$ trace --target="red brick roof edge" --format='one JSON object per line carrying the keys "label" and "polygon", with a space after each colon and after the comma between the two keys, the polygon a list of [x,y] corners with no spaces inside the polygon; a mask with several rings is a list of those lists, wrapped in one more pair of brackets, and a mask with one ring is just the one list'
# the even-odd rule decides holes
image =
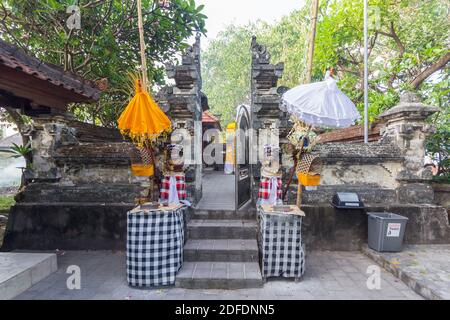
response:
{"label": "red brick roof edge", "polygon": [[0,64],[1,64],[13,69],[20,70],[29,75],[48,82],[56,86],[60,86],[67,90],[73,91],[77,94],[86,98],[86,100],[91,100],[95,101],[99,99],[101,91],[94,83],[70,72],[65,72],[61,67],[46,63],[25,53],[23,49],[10,44],[4,41],[0,40]]}

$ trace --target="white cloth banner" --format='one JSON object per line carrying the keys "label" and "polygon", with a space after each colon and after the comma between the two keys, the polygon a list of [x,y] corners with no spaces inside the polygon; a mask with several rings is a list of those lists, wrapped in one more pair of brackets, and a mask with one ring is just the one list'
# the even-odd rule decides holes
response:
{"label": "white cloth banner", "polygon": [[277,177],[271,177],[270,180],[270,189],[269,198],[267,199],[259,199],[257,205],[276,205],[277,203],[277,196],[278,186]]}
{"label": "white cloth banner", "polygon": [[177,182],[175,177],[171,176],[170,179],[169,195],[168,199],[168,203],[171,204],[180,204],[177,188],[176,186]]}

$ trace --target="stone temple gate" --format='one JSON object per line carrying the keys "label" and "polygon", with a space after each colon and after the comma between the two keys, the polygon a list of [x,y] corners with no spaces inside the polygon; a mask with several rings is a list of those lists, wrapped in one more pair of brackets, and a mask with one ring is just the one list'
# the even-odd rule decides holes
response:
{"label": "stone temple gate", "polygon": [[[123,140],[116,130],[101,128],[76,121],[63,112],[52,112],[48,107],[45,111],[32,114],[34,122],[27,130],[33,146],[33,169],[27,173],[28,184],[21,194],[20,200],[11,210],[2,250],[23,249],[124,249],[126,234],[126,212],[134,206],[134,198],[144,189],[146,181],[131,176],[129,152],[133,146]],[[425,137],[432,129],[424,120],[437,109],[423,105],[415,94],[404,94],[398,105],[381,115],[382,131],[378,139],[368,145],[347,143],[328,143],[317,146],[315,151],[324,161],[322,184],[317,191],[304,191],[303,200],[306,215],[303,225],[306,244],[309,249],[354,250],[367,241],[367,212],[336,210],[328,203],[335,191],[355,191],[362,197],[368,211],[388,211],[401,214],[409,218],[405,241],[409,243],[450,243],[450,226],[447,211],[436,202],[431,184],[431,172],[423,167]],[[183,55],[180,66],[167,65],[167,76],[174,80],[174,85],[164,88],[155,98],[172,120],[176,128],[182,129],[192,138],[191,152],[201,164],[202,138],[201,117],[208,101],[201,91],[202,86],[199,38]],[[251,105],[238,107],[238,126],[244,129],[266,130],[279,130],[279,146],[287,143],[286,136],[291,125],[288,116],[281,106],[278,82],[283,73],[284,64],[272,64],[269,51],[253,37],[251,44]],[[242,217],[255,220],[255,206],[260,176],[260,165],[245,161],[236,168],[236,203],[238,207],[247,203],[241,210],[191,210],[191,217]],[[195,206],[206,194],[202,185],[203,165],[195,164],[189,166],[186,173],[189,199]],[[246,153],[237,156],[248,160],[254,156],[252,147],[258,137],[245,134],[236,139],[247,146]],[[295,180],[289,192],[292,202],[296,197]],[[283,168],[283,182],[287,180],[289,165]],[[283,163],[293,161],[283,154]]]}

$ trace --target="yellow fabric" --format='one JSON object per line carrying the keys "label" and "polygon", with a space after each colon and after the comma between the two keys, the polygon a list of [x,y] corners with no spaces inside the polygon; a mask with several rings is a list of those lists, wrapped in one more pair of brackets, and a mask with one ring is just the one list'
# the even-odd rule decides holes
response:
{"label": "yellow fabric", "polygon": [[119,118],[118,123],[119,129],[123,135],[129,136],[133,142],[139,146],[142,146],[152,142],[162,134],[171,132],[171,122],[169,119],[159,107],[148,92],[142,90],[138,79],[136,82],[136,95],[135,95]]}
{"label": "yellow fabric", "polygon": [[305,186],[309,186],[314,187],[320,185],[321,176],[319,175],[311,175],[303,173],[298,173],[298,176],[297,176],[300,183]]}
{"label": "yellow fabric", "polygon": [[226,137],[227,135],[226,154],[225,161],[227,164],[231,164],[234,165],[235,163],[235,141],[236,137],[235,136],[235,131],[236,125],[233,121],[233,123],[231,123],[227,126]]}
{"label": "yellow fabric", "polygon": [[150,177],[154,175],[154,166],[152,165],[146,165],[136,164],[132,164],[131,168],[132,172],[132,175],[138,177]]}
{"label": "yellow fabric", "polygon": [[229,124],[228,123],[227,129],[231,130],[235,130],[236,128],[236,124],[237,123],[233,122]]}
{"label": "yellow fabric", "polygon": [[232,145],[227,145],[226,150],[226,157],[225,161],[226,163],[234,165],[235,163],[234,149]]}

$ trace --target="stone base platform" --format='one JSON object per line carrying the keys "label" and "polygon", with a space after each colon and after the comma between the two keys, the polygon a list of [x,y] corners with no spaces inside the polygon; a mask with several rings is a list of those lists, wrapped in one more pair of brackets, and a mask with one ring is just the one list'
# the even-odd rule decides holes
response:
{"label": "stone base platform", "polygon": [[[23,203],[16,205],[11,209],[2,250],[9,251],[17,249],[32,250],[125,250],[126,240],[126,212],[132,208],[134,204],[124,203],[40,203]],[[448,214],[445,208],[433,205],[366,204],[366,210],[336,210],[330,204],[303,205],[306,216],[303,220],[303,237],[305,241],[307,250],[319,250],[346,251],[359,250],[361,246],[367,243],[367,212],[392,212],[408,217],[409,221],[406,229],[405,244],[450,244],[450,227]],[[256,219],[253,211],[247,215],[237,214],[225,214],[225,211],[214,211],[196,210],[189,214],[191,219],[216,219],[220,217],[230,219]]]}
{"label": "stone base platform", "polygon": [[377,252],[364,245],[362,249],[363,253],[372,259],[385,269],[404,282],[407,286],[426,299],[433,300],[450,300],[450,245],[406,245],[401,252],[390,253],[388,252]]}
{"label": "stone base platform", "polygon": [[31,253],[18,253],[13,252],[9,253],[0,253],[0,300],[5,300],[12,299],[18,295],[25,291],[57,270],[57,260],[55,254]]}

